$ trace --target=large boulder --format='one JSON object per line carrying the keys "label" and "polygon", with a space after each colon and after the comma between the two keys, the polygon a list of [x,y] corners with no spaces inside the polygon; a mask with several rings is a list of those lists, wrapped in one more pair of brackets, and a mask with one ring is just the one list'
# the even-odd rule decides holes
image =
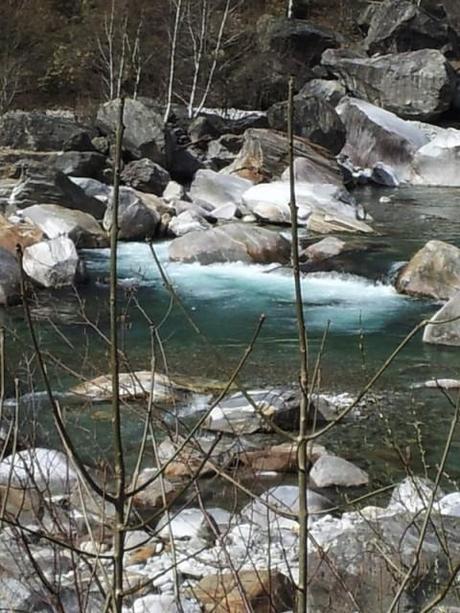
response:
{"label": "large boulder", "polygon": [[[147,193],[144,198],[140,193],[128,187],[121,187],[119,191],[118,218],[118,225],[119,229],[118,236],[120,240],[143,240],[153,238],[157,232],[161,221],[161,216],[158,210],[158,204],[155,200],[152,204],[152,199],[157,198],[153,195],[148,195],[152,198],[147,198]],[[103,221],[103,226],[105,230],[109,232],[112,226],[113,212],[113,199],[110,197]]]}
{"label": "large boulder", "polygon": [[257,28],[259,49],[271,58],[272,68],[276,73],[285,77],[289,74],[295,74],[297,78],[305,80],[310,74],[311,68],[319,64],[322,52],[327,49],[339,47],[341,40],[335,32],[315,25],[302,19],[289,19],[285,17],[277,17],[265,15],[258,21]]}
{"label": "large boulder", "polygon": [[48,152],[16,150],[12,149],[0,149],[0,176],[7,178],[19,178],[30,169],[37,174],[45,174],[52,169],[63,173],[70,176],[79,176],[92,177],[98,179],[102,177],[104,169],[106,168],[107,160],[105,156],[93,151],[70,151]]}
{"label": "large boulder", "polygon": [[136,160],[126,165],[121,174],[122,181],[127,185],[135,189],[145,192],[152,193],[158,196],[162,195],[170,180],[170,176],[168,172],[158,164],[146,158],[140,160]]}
{"label": "large boulder", "polygon": [[[165,128],[162,114],[158,104],[154,100],[147,98],[139,98],[135,99],[126,99],[123,121],[125,126],[123,141],[123,148],[135,159],[147,158],[162,165],[165,160]],[[97,118],[97,125],[104,134],[111,136],[117,131],[118,113],[120,101],[116,99],[105,103],[98,109]]]}
{"label": "large boulder", "polygon": [[427,343],[455,346],[460,346],[460,293],[456,294],[432,317],[431,322],[425,328],[423,336],[423,341]]}
{"label": "large boulder", "polygon": [[224,226],[202,231],[192,232],[183,237],[174,239],[169,247],[169,256],[170,260],[190,263],[195,262],[207,264],[239,261],[249,263],[270,263],[275,262],[286,263],[290,255],[290,243],[278,233],[262,228],[251,226],[241,223],[232,223]]}
{"label": "large boulder", "polygon": [[193,202],[200,205],[210,205],[211,210],[228,205],[240,206],[242,202],[242,195],[252,186],[252,182],[238,176],[231,176],[224,174],[220,174],[211,170],[203,170],[197,172],[190,189],[189,195]]}
{"label": "large boulder", "polygon": [[411,169],[410,183],[414,185],[445,186],[460,187],[460,174],[458,171],[458,161],[460,154],[460,131],[453,128],[447,128],[449,129],[439,130],[432,140],[417,150],[413,158]]}
{"label": "large boulder", "polygon": [[79,268],[79,258],[73,241],[69,238],[62,236],[49,240],[45,240],[26,248],[23,255],[23,269],[30,278],[41,286],[48,288],[56,288],[71,285],[75,282]]}
{"label": "large boulder", "polygon": [[184,210],[176,216],[171,219],[168,225],[168,232],[176,237],[179,237],[189,233],[202,230],[206,230],[210,228],[210,223],[198,212],[194,210]]}
{"label": "large boulder", "polygon": [[[332,105],[318,96],[306,95],[302,94],[294,97],[294,118],[293,127],[295,135],[307,138],[312,142],[324,147],[334,154],[339,153],[345,143],[345,129],[343,124]],[[281,102],[274,105],[268,110],[268,117],[271,128],[282,131],[287,131],[288,102]]]}
{"label": "large boulder", "polygon": [[402,52],[423,49],[445,49],[449,47],[449,28],[445,20],[437,19],[415,3],[408,0],[385,0],[374,9],[364,44],[370,53]]}
{"label": "large boulder", "polygon": [[412,174],[411,165],[416,152],[429,142],[429,136],[416,125],[401,119],[392,113],[362,100],[346,98],[338,105],[337,110],[346,128],[347,134],[346,143],[341,154],[348,159],[354,167],[373,170],[378,164],[382,163],[392,168],[399,182],[409,182]]}
{"label": "large boulder", "polygon": [[248,128],[264,128],[268,127],[268,122],[265,113],[257,112],[245,112],[238,116],[224,116],[213,113],[204,113],[192,121],[188,128],[188,133],[193,142],[218,138],[224,135],[242,135]]}
{"label": "large boulder", "polygon": [[[287,135],[274,130],[262,129],[250,129],[245,132],[243,145],[238,155],[232,164],[222,170],[222,173],[237,175],[255,182],[269,181],[280,178],[288,165],[289,144]],[[309,179],[311,183],[321,183],[342,184],[342,176],[338,165],[335,159],[327,153],[324,149],[313,144],[307,139],[300,137],[294,137],[294,156],[305,160],[304,164],[309,166]]]}
{"label": "large boulder", "polygon": [[403,268],[396,279],[396,287],[399,292],[415,296],[428,297],[444,300],[452,298],[460,289],[460,249],[447,243],[436,240],[430,240],[423,248],[419,250]]}
{"label": "large boulder", "polygon": [[329,49],[323,55],[322,62],[344,85],[351,94],[392,112],[403,118],[424,120],[436,118],[450,107],[454,96],[455,75],[444,55],[439,50],[427,49],[368,58],[364,55],[346,50],[337,50]]}
{"label": "large boulder", "polygon": [[322,455],[315,462],[309,474],[309,477],[314,485],[319,488],[335,486],[348,487],[355,487],[368,485],[369,479],[367,473],[360,468],[345,459],[331,455]]}
{"label": "large boulder", "polygon": [[43,232],[48,238],[53,239],[59,236],[67,236],[73,241],[76,247],[83,248],[104,247],[108,246],[108,237],[96,220],[90,215],[81,211],[69,209],[58,205],[51,205],[36,205],[27,208],[22,211],[22,217],[31,222]]}
{"label": "large boulder", "polygon": [[37,151],[93,151],[94,149],[91,143],[92,134],[88,129],[82,126],[72,119],[39,111],[26,112],[22,111],[9,111],[0,117],[0,147],[7,147],[13,149],[17,149]]}
{"label": "large boulder", "polygon": [[0,248],[0,305],[4,306],[8,305],[17,304],[20,300],[21,293],[20,284],[21,279],[20,274],[20,269],[16,257],[6,249]]}
{"label": "large boulder", "polygon": [[[343,219],[352,226],[355,221],[361,221],[365,214],[346,190],[339,188],[335,185],[300,182],[295,183],[295,193],[299,225],[306,225],[312,213],[320,213],[333,216],[338,219]],[[268,223],[281,224],[287,224],[291,223],[290,198],[290,184],[286,181],[275,181],[277,182],[259,184],[252,187],[243,195],[243,201],[247,208],[260,220]]]}
{"label": "large boulder", "polygon": [[106,207],[102,201],[86,194],[84,190],[63,173],[52,168],[44,169],[43,167],[33,168],[27,170],[14,188],[9,198],[9,206],[14,209],[25,208],[37,204],[57,204],[70,209],[76,209],[90,214],[99,219],[103,217]]}

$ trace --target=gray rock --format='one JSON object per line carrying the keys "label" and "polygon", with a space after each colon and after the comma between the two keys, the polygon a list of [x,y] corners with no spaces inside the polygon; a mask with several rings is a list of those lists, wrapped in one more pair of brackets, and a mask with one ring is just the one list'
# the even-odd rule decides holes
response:
{"label": "gray rock", "polygon": [[199,170],[196,174],[190,189],[189,195],[193,202],[200,203],[208,203],[214,209],[223,206],[232,205],[239,206],[242,201],[242,196],[245,191],[251,187],[252,183],[237,176],[229,176],[225,174],[220,174],[210,170]]}
{"label": "gray rock", "polygon": [[73,241],[69,238],[63,236],[59,236],[53,239],[42,241],[28,247],[24,250],[23,259],[23,267],[25,272],[30,278],[41,286],[49,288],[57,288],[74,284],[79,267],[79,258]]}
{"label": "gray rock", "polygon": [[0,117],[0,147],[7,147],[15,149],[38,151],[94,151],[91,141],[92,135],[90,131],[73,120],[39,111],[26,112],[22,111],[9,111]]}
{"label": "gray rock", "polygon": [[212,226],[204,219],[200,213],[193,210],[185,210],[170,220],[168,227],[169,232],[176,237],[179,237],[189,233],[208,229]]}
{"label": "gray rock", "polygon": [[346,89],[338,80],[313,79],[305,84],[299,93],[299,96],[305,97],[314,96],[320,98],[335,107],[346,94]]}
{"label": "gray rock", "polygon": [[423,120],[436,118],[450,107],[454,93],[455,76],[445,57],[440,51],[433,49],[426,49],[369,58],[342,50],[337,51],[330,49],[323,54],[322,62],[343,84],[352,95],[395,113],[402,118]]}
{"label": "gray rock", "polygon": [[81,152],[70,151],[59,153],[56,157],[54,163],[54,167],[59,171],[69,176],[80,177],[89,177],[97,179],[102,178],[107,164],[106,157],[97,152]]}
{"label": "gray rock", "polygon": [[[312,142],[324,147],[334,154],[338,154],[345,143],[345,128],[333,106],[319,96],[302,94],[294,97],[294,118],[293,127],[295,135],[307,138]],[[268,110],[268,118],[271,129],[287,132],[288,102],[282,102],[274,105]]]}
{"label": "gray rock", "polygon": [[224,135],[242,135],[248,128],[266,128],[268,125],[266,114],[262,113],[246,113],[240,118],[225,117],[217,114],[206,113],[194,119],[190,124],[188,128],[188,133],[193,142],[218,138]]}
{"label": "gray rock", "polygon": [[393,170],[396,179],[400,182],[409,182],[411,177],[411,165],[416,152],[429,142],[429,137],[418,126],[403,120],[391,113],[362,100],[346,98],[338,105],[337,110],[347,130],[347,140],[342,153],[351,163],[355,167],[363,169],[372,169],[380,164]]}
{"label": "gray rock", "polygon": [[108,247],[108,237],[96,220],[90,215],[81,211],[68,209],[58,205],[35,205],[22,210],[22,217],[28,220],[40,228],[48,238],[52,239],[62,236],[66,236],[72,240],[77,248]]}
{"label": "gray rock", "polygon": [[213,521],[211,517],[206,515],[200,508],[187,508],[178,513],[170,514],[166,514],[160,519],[156,528],[156,532],[159,537],[168,540],[171,533],[175,540],[185,540],[200,539],[212,542],[216,539],[212,530]]}
{"label": "gray rock", "polygon": [[[460,346],[460,292],[452,297],[431,319],[429,324],[425,328],[423,336],[423,341],[427,343],[454,346]],[[440,324],[436,322],[447,322]]]}
{"label": "gray rock", "polygon": [[90,214],[99,220],[103,215],[106,207],[101,201],[86,194],[84,190],[63,173],[50,168],[45,169],[39,166],[38,168],[31,167],[27,169],[21,179],[14,188],[9,198],[9,206],[14,209],[23,208],[37,204],[57,204],[70,209],[76,209]]}
{"label": "gray rock", "polygon": [[214,170],[219,171],[233,162],[241,148],[243,141],[243,137],[239,135],[226,134],[215,140],[210,141],[207,148],[206,155],[207,164]]}
{"label": "gray rock", "polygon": [[[263,181],[269,181],[280,178],[287,166],[288,139],[286,135],[274,130],[262,129],[252,129],[245,132],[243,145],[237,157],[231,165],[223,169],[222,173],[237,175],[250,180],[255,183]],[[297,136],[294,140],[294,154],[296,158],[303,158],[305,166],[309,165],[310,183],[342,184],[342,176],[336,160],[319,148],[311,144],[308,140]]]}
{"label": "gray rock", "polygon": [[437,299],[450,299],[460,290],[460,249],[443,241],[432,240],[416,253],[400,272],[396,280],[396,287],[399,292],[416,296],[425,296]]}
{"label": "gray rock", "polygon": [[227,432],[234,435],[249,434],[259,431],[269,431],[273,429],[272,424],[292,430],[298,426],[299,400],[297,395],[289,391],[275,389],[270,391],[261,390],[249,391],[248,394],[252,400],[251,404],[242,393],[236,393],[223,400],[212,409],[203,425],[207,429],[220,432]]}
{"label": "gray rock", "polygon": [[[141,198],[141,194],[128,187],[121,187],[119,191],[118,219],[119,231],[118,235],[120,240],[144,240],[147,238],[153,238],[156,234],[160,224],[161,216],[160,212],[145,199]],[[103,220],[103,227],[109,232],[112,226],[113,204],[111,196]]]}
{"label": "gray rock", "polygon": [[322,260],[337,256],[347,250],[347,244],[343,241],[335,237],[327,237],[318,242],[311,245],[302,252],[303,256],[310,260]]}
{"label": "gray rock", "polygon": [[184,187],[180,184],[174,181],[169,181],[163,192],[162,196],[165,201],[170,202],[175,200],[179,200],[183,199],[185,195],[185,191]]}
{"label": "gray rock", "polygon": [[143,192],[152,193],[156,195],[161,196],[166,188],[170,180],[170,176],[168,172],[158,164],[148,159],[142,159],[131,162],[125,166],[121,174],[122,181],[127,185]]}
{"label": "gray rock", "polygon": [[444,515],[458,517],[460,518],[460,492],[454,492],[449,494],[442,497],[439,501],[439,509],[441,514]]}
{"label": "gray rock", "polygon": [[409,0],[386,0],[374,9],[369,25],[369,29],[364,43],[370,54],[390,52],[402,52],[423,49],[440,49],[445,50],[450,47],[448,26],[445,20],[438,19],[432,16],[422,8]]}
{"label": "gray rock", "polygon": [[337,456],[323,455],[316,460],[309,474],[309,476],[315,486],[319,488],[335,486],[344,487],[355,487],[369,484],[369,478],[366,472],[350,462]]}
{"label": "gray rock", "polygon": [[288,261],[290,253],[290,243],[278,233],[258,227],[250,227],[246,224],[238,223],[232,223],[224,226],[203,231],[189,233],[184,237],[177,238],[169,245],[169,257],[171,261],[192,262],[198,262],[202,264],[207,264],[227,262],[266,263],[278,262],[283,263]]}
{"label": "gray rock", "polygon": [[[127,99],[125,103],[124,120],[125,130],[123,140],[123,148],[135,158],[147,158],[161,165],[165,162],[166,147],[164,122],[158,105],[154,100],[147,98],[140,98],[136,99]],[[113,136],[116,131],[118,118],[119,100],[112,100],[102,105],[99,109],[97,115],[97,124],[100,130],[107,136]]]}
{"label": "gray rock", "polygon": [[16,304],[20,301],[21,294],[20,283],[20,269],[16,257],[6,249],[0,248],[0,305],[4,306]]}

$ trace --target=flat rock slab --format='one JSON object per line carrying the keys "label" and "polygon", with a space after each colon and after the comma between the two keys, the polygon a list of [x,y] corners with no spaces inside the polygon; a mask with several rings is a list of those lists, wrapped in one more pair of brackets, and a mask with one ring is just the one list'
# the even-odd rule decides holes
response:
{"label": "flat rock slab", "polygon": [[350,462],[337,456],[327,455],[322,455],[315,462],[309,474],[309,476],[315,486],[320,488],[333,486],[346,487],[355,487],[367,485],[369,482],[369,478],[366,472]]}

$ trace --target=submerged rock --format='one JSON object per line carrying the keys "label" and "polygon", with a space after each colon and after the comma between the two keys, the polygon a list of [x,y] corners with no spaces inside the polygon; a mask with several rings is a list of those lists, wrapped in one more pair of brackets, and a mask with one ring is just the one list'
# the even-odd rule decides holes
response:
{"label": "submerged rock", "polygon": [[238,223],[231,223],[224,226],[203,231],[191,232],[184,236],[173,240],[169,247],[169,260],[188,263],[195,262],[202,264],[208,264],[230,262],[258,263],[287,262],[290,255],[290,243],[278,233],[260,227],[250,227],[246,224]]}
{"label": "submerged rock", "polygon": [[237,435],[253,433],[259,431],[272,431],[271,423],[281,427],[285,427],[290,430],[295,429],[298,423],[298,414],[299,400],[296,394],[289,391],[276,389],[268,391],[263,390],[249,391],[248,395],[253,402],[248,401],[242,393],[238,392],[223,400],[212,409],[203,425],[206,429],[222,432],[226,432]]}
{"label": "submerged rock", "polygon": [[399,292],[415,296],[423,296],[446,300],[454,296],[460,289],[460,249],[443,241],[432,240],[416,253],[400,272],[396,281],[396,288]]}
{"label": "submerged rock", "polygon": [[[120,373],[119,378],[119,397],[125,401],[145,398],[149,397],[153,385],[153,401],[162,404],[171,404],[185,391],[184,388],[178,386],[167,376],[156,372],[152,377],[151,371],[136,371],[132,373]],[[112,399],[112,379],[110,375],[103,375],[92,380],[80,384],[70,389],[70,393],[93,402],[105,402]]]}
{"label": "submerged rock", "polygon": [[[460,346],[460,292],[452,297],[432,318],[429,323],[425,328],[423,336],[423,341],[427,343],[454,346]],[[430,387],[439,387],[446,389],[460,388],[460,382],[452,380],[442,380],[438,381],[436,379]],[[445,323],[437,323],[439,322],[447,322]]]}

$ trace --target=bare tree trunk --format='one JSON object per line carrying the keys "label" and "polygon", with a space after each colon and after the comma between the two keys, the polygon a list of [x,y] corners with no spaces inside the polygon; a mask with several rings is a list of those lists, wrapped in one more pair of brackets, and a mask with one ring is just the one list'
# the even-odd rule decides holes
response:
{"label": "bare tree trunk", "polygon": [[115,499],[116,525],[114,535],[114,571],[113,594],[113,609],[118,613],[122,611],[123,597],[123,562],[125,531],[125,484],[126,478],[122,435],[121,412],[119,393],[119,364],[118,339],[117,270],[118,217],[119,193],[120,180],[122,139],[124,130],[123,119],[125,101],[122,96],[120,99],[116,143],[116,153],[114,165],[113,203],[111,235],[110,286],[110,353],[112,388],[112,417],[113,443],[115,467]]}
{"label": "bare tree trunk", "polygon": [[164,121],[166,122],[169,116],[171,107],[175,72],[175,65],[177,46],[177,41],[182,13],[182,0],[177,0],[176,9],[173,32],[171,43],[169,76],[168,83],[166,106],[164,117]]}
{"label": "bare tree trunk", "polygon": [[205,42],[208,19],[208,0],[202,0],[202,7],[200,31],[199,35],[198,46],[196,44],[192,26],[190,27],[193,45],[194,45],[194,72],[192,85],[188,107],[188,114],[189,118],[192,118],[194,113],[193,109],[200,72]]}
{"label": "bare tree trunk", "polygon": [[[307,339],[303,307],[303,302],[299,262],[299,251],[298,220],[295,187],[295,176],[294,161],[295,157],[294,142],[294,78],[291,74],[289,78],[288,113],[289,167],[291,224],[292,232],[292,261],[295,290],[296,311],[299,345],[300,371],[300,388],[301,394],[300,403],[299,432],[297,449],[298,467],[299,511],[299,568],[297,613],[307,613],[307,585],[308,577],[307,568],[308,546],[307,467],[307,448],[308,390],[308,354]],[[293,0],[290,0],[288,6],[288,17],[292,19],[293,11]]]}

